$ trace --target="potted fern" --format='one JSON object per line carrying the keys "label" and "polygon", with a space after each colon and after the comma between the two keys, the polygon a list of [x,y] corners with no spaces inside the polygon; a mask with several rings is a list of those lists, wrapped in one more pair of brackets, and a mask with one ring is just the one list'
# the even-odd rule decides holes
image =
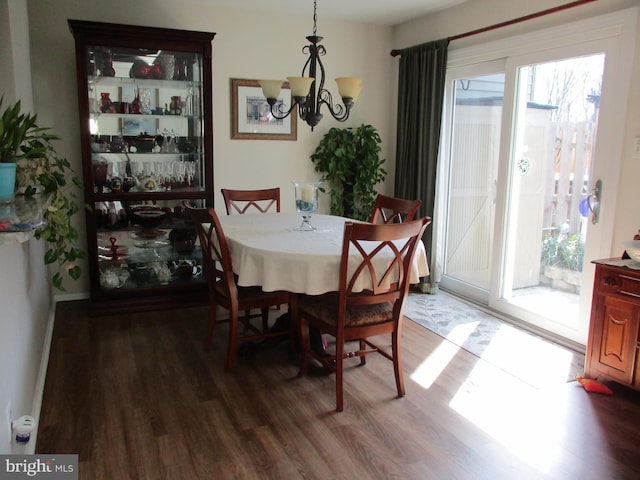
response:
{"label": "potted fern", "polygon": [[[311,157],[312,161],[315,165],[315,170],[323,174],[321,181],[330,186],[329,194],[332,214],[360,220],[368,220],[372,211],[377,193],[375,189],[376,185],[384,180],[387,172],[381,167],[385,160],[379,158],[381,138],[374,126],[363,124],[358,127],[340,128],[332,128],[326,133]],[[321,191],[325,192],[326,188],[320,187]]]}
{"label": "potted fern", "polygon": [[[43,214],[43,225],[35,230],[34,235],[37,239],[43,239],[49,244],[44,256],[45,265],[57,264],[62,273],[75,280],[81,276],[81,269],[76,260],[84,257],[84,252],[77,247],[78,233],[72,224],[72,218],[80,209],[75,188],[81,188],[81,183],[71,170],[68,160],[58,155],[52,142],[60,139],[46,127],[37,127],[37,115],[21,113],[20,100],[13,105],[7,107],[0,117],[0,164],[13,165],[13,175],[12,186],[15,186],[15,173],[16,165],[22,165],[22,172],[19,176],[21,185],[20,192],[28,198],[36,194],[48,195],[49,200]],[[64,276],[57,270],[51,277],[51,285],[60,290],[64,290]],[[0,109],[4,99],[0,98]]]}

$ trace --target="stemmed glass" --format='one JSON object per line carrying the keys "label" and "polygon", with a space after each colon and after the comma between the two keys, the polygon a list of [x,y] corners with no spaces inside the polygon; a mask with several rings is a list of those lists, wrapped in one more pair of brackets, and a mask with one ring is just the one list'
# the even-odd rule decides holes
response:
{"label": "stemmed glass", "polygon": [[297,212],[301,215],[302,221],[301,225],[293,230],[300,231],[315,231],[316,229],[310,222],[311,214],[317,210],[318,206],[318,188],[322,182],[300,182],[292,181],[295,188],[295,199]]}

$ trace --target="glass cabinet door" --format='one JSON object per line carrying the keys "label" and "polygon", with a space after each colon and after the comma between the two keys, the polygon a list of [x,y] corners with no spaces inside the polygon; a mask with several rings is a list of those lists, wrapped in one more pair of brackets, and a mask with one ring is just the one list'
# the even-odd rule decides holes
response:
{"label": "glass cabinet door", "polygon": [[167,51],[118,49],[99,46],[89,46],[86,53],[89,60],[87,85],[92,158],[94,166],[92,171],[93,185],[96,192],[158,192],[204,190],[203,132],[204,128],[201,92],[202,84],[202,54]]}

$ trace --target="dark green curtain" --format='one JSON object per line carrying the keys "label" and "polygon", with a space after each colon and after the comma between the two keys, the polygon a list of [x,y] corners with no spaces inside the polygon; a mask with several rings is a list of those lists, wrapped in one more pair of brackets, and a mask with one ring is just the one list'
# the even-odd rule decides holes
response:
{"label": "dark green curtain", "polygon": [[[399,67],[397,143],[396,160],[395,197],[423,200],[418,215],[433,217],[436,182],[436,172],[441,126],[447,59],[448,39],[443,39],[404,49],[398,51],[401,56]],[[423,238],[430,263],[432,242],[431,227]]]}

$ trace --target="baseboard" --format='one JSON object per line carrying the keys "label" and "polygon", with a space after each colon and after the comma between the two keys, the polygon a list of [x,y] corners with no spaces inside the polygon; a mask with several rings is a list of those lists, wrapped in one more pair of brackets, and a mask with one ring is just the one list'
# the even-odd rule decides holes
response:
{"label": "baseboard", "polygon": [[87,293],[77,293],[73,294],[64,294],[54,295],[53,299],[55,303],[70,301],[81,300],[89,299],[90,295]]}
{"label": "baseboard", "polygon": [[49,313],[43,346],[41,361],[35,388],[32,410],[32,414],[36,421],[36,428],[31,437],[31,439],[25,448],[25,454],[34,454],[36,449],[38,428],[47,372],[55,318],[56,305],[57,301],[54,297]]}

